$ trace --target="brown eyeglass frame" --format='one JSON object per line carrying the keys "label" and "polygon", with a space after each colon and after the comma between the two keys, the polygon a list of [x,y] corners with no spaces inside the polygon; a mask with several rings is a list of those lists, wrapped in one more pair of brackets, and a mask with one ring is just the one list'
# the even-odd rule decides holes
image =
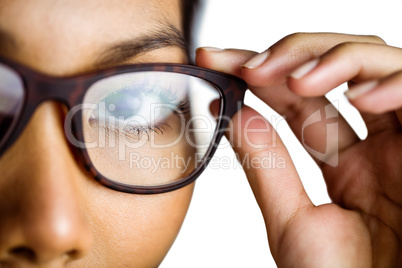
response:
{"label": "brown eyeglass frame", "polygon": [[[67,106],[68,110],[77,105],[82,104],[85,94],[89,87],[99,80],[114,75],[133,72],[153,71],[178,73],[200,78],[214,85],[219,92],[221,105],[220,113],[217,119],[217,126],[210,145],[200,165],[187,176],[177,181],[161,186],[132,186],[110,180],[97,171],[90,160],[87,149],[74,147],[78,158],[83,167],[101,184],[108,188],[122,192],[137,194],[157,194],[172,191],[183,187],[193,182],[203,171],[213,156],[229,122],[223,118],[230,119],[243,106],[245,93],[248,85],[242,80],[233,76],[215,71],[191,65],[168,63],[158,63],[126,65],[69,77],[54,77],[42,74],[8,59],[0,57],[0,62],[18,73],[23,82],[25,94],[21,109],[15,120],[0,145],[0,157],[16,140],[22,132],[37,107],[46,100],[55,100]],[[82,114],[78,113],[73,119],[71,132],[79,142],[84,142],[84,138],[82,126]]]}

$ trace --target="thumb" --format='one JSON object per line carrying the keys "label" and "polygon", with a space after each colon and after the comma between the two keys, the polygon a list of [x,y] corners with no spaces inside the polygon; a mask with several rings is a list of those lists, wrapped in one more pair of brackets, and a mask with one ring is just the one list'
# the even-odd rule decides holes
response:
{"label": "thumb", "polygon": [[313,207],[313,205],[304,189],[301,181],[289,154],[284,144],[270,123],[253,109],[245,105],[233,118],[230,123],[226,136],[234,149],[245,172],[257,202],[263,215],[272,252],[275,256],[280,247],[281,240],[288,224],[297,213],[303,211],[303,209]]}

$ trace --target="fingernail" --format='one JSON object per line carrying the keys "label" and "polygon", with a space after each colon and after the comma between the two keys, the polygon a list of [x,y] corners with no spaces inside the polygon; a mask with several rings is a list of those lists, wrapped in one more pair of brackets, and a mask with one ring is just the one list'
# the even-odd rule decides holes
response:
{"label": "fingernail", "polygon": [[224,49],[213,47],[200,47],[196,50],[201,49],[211,52],[217,52],[224,51]]}
{"label": "fingernail", "polygon": [[254,69],[262,65],[266,60],[270,54],[270,52],[271,51],[267,50],[261,53],[256,55],[249,60],[241,66],[243,67],[251,69]]}
{"label": "fingernail", "polygon": [[369,81],[371,82],[367,82],[356,85],[352,87],[347,91],[344,93],[348,99],[352,100],[357,98],[360,96],[361,96],[375,88],[378,84],[378,81]]}
{"label": "fingernail", "polygon": [[299,79],[303,77],[311,71],[318,65],[319,61],[319,59],[315,59],[313,60],[308,62],[304,64],[291,73],[289,76],[296,79]]}

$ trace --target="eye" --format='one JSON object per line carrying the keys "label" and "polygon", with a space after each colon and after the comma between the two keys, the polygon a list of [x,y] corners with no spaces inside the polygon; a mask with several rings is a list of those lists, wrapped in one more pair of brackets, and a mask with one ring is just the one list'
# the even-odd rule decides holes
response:
{"label": "eye", "polygon": [[136,121],[149,124],[154,124],[165,119],[167,117],[173,112],[178,113],[183,109],[183,103],[187,103],[189,101],[180,101],[176,103],[174,96],[168,96],[167,94],[160,91],[148,91],[146,92],[137,90],[125,89],[114,92],[102,99],[97,105],[97,109],[93,111],[91,118],[99,121],[108,122],[113,121],[121,123],[126,123],[130,121]]}
{"label": "eye", "polygon": [[[168,184],[180,180],[195,170],[198,164],[209,151],[217,134],[217,120],[210,115],[210,103],[214,100],[220,100],[221,96],[216,86],[199,78],[177,73],[151,71],[149,72],[133,72],[114,75],[102,79],[96,82],[88,88],[83,100],[84,107],[81,114],[83,137],[89,157],[95,169],[106,178],[113,182],[137,186],[156,186]],[[159,163],[157,168],[151,167],[147,168],[142,164],[137,165],[137,159],[140,163],[142,160]],[[217,110],[221,110],[220,103]]]}
{"label": "eye", "polygon": [[113,93],[101,100],[101,104],[103,102],[106,108],[105,111],[105,117],[109,117],[112,116],[116,118],[124,120],[134,115],[138,114],[144,104],[144,96],[140,93],[129,89],[125,89]]}
{"label": "eye", "polygon": [[104,132],[107,136],[119,137],[114,134],[120,134],[137,139],[141,139],[145,133],[149,139],[151,133],[162,134],[181,132],[186,128],[186,122],[191,114],[189,88],[190,90],[189,77],[173,73],[155,72],[140,72],[115,75],[101,80],[92,85],[88,90],[84,99],[84,103],[89,103],[93,108],[88,108],[85,118],[88,125],[94,131],[100,130],[101,136]]}
{"label": "eye", "polygon": [[89,119],[89,125],[103,128],[109,131],[122,132],[129,135],[134,135],[140,138],[144,133],[148,134],[151,131],[159,134],[163,134],[166,127],[170,128],[169,121],[172,116],[180,118],[184,115],[189,112],[189,101],[186,95],[183,100],[180,100],[177,95],[168,90],[161,90],[153,87],[145,90],[136,88],[125,88],[112,92],[101,100],[97,105],[97,109],[93,110]]}

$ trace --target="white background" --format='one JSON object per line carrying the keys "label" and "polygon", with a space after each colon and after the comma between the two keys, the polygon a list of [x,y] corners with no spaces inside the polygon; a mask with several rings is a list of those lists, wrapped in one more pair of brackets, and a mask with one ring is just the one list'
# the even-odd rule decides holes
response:
{"label": "white background", "polygon": [[[341,0],[335,1],[313,0],[201,0],[204,12],[201,16],[201,21],[198,31],[198,46],[213,46],[221,48],[243,48],[261,52],[286,35],[296,32],[332,32],[377,35],[383,38],[389,45],[402,47],[402,0]],[[230,167],[211,166],[198,178],[191,206],[178,238],[161,266],[162,268],[179,267],[276,267],[269,250],[263,220],[243,172],[235,163],[234,155],[231,149],[226,147],[218,150],[215,156],[219,159],[226,157],[231,159]],[[279,117],[252,95],[248,93],[246,103],[261,112],[278,130],[290,151],[309,196],[316,205],[330,202],[319,170],[297,142],[285,123]],[[342,85],[328,98],[339,101],[340,112],[353,115],[353,111],[347,105],[342,93],[347,87]],[[365,137],[365,130],[355,115],[347,117],[357,124],[357,130],[360,137]]]}

